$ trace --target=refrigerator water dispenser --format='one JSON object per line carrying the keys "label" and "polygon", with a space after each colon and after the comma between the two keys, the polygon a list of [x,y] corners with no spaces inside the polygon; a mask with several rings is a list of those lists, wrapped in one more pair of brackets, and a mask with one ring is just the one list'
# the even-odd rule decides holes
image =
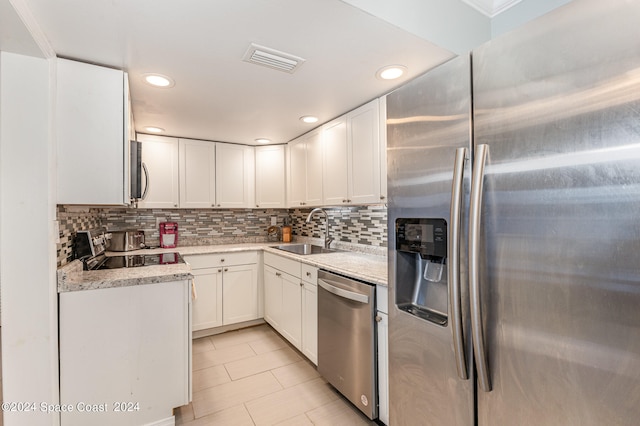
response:
{"label": "refrigerator water dispenser", "polygon": [[396,220],[396,275],[395,279],[396,287],[396,305],[399,309],[424,320],[443,326],[447,325],[448,299],[448,278],[446,262],[447,246],[447,225],[445,219],[417,218],[401,218]]}

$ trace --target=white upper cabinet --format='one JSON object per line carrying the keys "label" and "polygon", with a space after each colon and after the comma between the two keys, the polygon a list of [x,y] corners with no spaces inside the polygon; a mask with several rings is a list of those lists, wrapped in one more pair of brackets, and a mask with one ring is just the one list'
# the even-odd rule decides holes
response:
{"label": "white upper cabinet", "polygon": [[139,134],[137,139],[142,143],[142,158],[144,178],[142,184],[143,197],[137,205],[141,208],[175,208],[179,206],[179,140],[175,138],[153,135]]}
{"label": "white upper cabinet", "polygon": [[285,208],[285,145],[274,145],[270,146],[255,147],[256,174],[255,178],[256,192],[256,207],[263,208]]}
{"label": "white upper cabinet", "polygon": [[128,93],[127,74],[122,71],[64,59],[57,59],[57,87],[55,120],[57,147],[57,203],[64,204],[121,205],[130,203],[129,149],[129,123],[130,115]]}
{"label": "white upper cabinet", "polygon": [[[255,197],[254,192],[254,148],[249,146],[185,139],[178,139],[162,136],[139,134],[138,139],[142,144],[142,161],[145,165],[149,183],[147,196],[137,204],[142,208],[248,208],[253,206]],[[143,181],[143,193],[147,186]]]}
{"label": "white upper cabinet", "polygon": [[380,122],[379,101],[376,99],[327,124],[322,127],[323,155],[323,205],[364,204],[380,203],[381,199]]}
{"label": "white upper cabinet", "polygon": [[380,132],[379,130],[380,140],[380,202],[387,203],[387,151],[386,153],[387,143],[386,118],[386,96],[384,96],[379,99],[379,124]]}
{"label": "white upper cabinet", "polygon": [[222,143],[216,143],[216,207],[225,208],[246,208],[253,207],[255,198],[255,188],[254,183],[255,177],[255,169],[254,148],[250,146],[238,145]]}
{"label": "white upper cabinet", "polygon": [[339,205],[348,202],[348,155],[349,151],[347,139],[347,121],[345,116],[343,116],[325,125],[322,130],[323,156],[323,205]]}
{"label": "white upper cabinet", "polygon": [[380,202],[380,170],[379,101],[376,99],[347,114],[348,170],[348,204],[368,204]]}
{"label": "white upper cabinet", "polygon": [[322,147],[322,136],[321,129],[318,129],[302,136],[293,141],[288,144],[288,172],[287,176],[288,202],[289,207],[312,206],[322,205],[323,201],[323,191],[322,172],[323,166]]}
{"label": "white upper cabinet", "polygon": [[306,139],[303,136],[289,143],[287,148],[288,152],[287,162],[288,166],[287,181],[287,195],[288,205],[291,207],[303,206],[306,200]]}
{"label": "white upper cabinet", "polygon": [[216,199],[216,177],[215,173],[216,143],[212,142],[184,139],[179,139],[179,189],[180,207],[185,208],[206,208],[215,207]]}

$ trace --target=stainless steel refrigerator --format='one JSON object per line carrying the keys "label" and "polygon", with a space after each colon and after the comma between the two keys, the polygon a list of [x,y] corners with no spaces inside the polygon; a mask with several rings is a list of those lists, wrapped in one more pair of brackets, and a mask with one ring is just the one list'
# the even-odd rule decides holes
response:
{"label": "stainless steel refrigerator", "polygon": [[434,69],[387,96],[389,262],[389,339],[390,425],[637,425],[640,415],[640,1],[575,0],[549,14]]}

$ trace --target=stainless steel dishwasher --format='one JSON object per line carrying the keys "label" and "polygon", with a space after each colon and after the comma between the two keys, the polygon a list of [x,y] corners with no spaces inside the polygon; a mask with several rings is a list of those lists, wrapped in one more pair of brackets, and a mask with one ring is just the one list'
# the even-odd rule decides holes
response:
{"label": "stainless steel dishwasher", "polygon": [[369,284],[321,270],[318,274],[318,371],[332,385],[368,417],[375,420],[378,416],[375,309],[375,285]]}

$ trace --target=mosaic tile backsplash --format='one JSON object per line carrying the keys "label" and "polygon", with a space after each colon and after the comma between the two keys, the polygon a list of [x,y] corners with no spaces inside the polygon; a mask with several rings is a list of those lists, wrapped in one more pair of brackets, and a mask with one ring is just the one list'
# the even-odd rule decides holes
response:
{"label": "mosaic tile backsplash", "polygon": [[[130,229],[145,230],[146,245],[153,246],[159,245],[159,233],[157,223],[161,221],[178,222],[178,246],[209,245],[267,241],[267,229],[271,224],[271,218],[276,217],[277,225],[282,226],[286,218],[291,225],[294,236],[318,238],[324,238],[325,222],[323,214],[316,214],[308,225],[305,221],[311,209],[231,209],[227,210],[205,209],[140,209],[118,208],[81,208],[74,206],[58,205],[57,214],[60,225],[60,242],[57,248],[57,262],[59,267],[73,259],[72,243],[76,230],[89,230],[96,232]],[[330,236],[337,242],[383,248],[387,246],[387,212],[385,206],[374,206],[326,208],[329,219]]]}

